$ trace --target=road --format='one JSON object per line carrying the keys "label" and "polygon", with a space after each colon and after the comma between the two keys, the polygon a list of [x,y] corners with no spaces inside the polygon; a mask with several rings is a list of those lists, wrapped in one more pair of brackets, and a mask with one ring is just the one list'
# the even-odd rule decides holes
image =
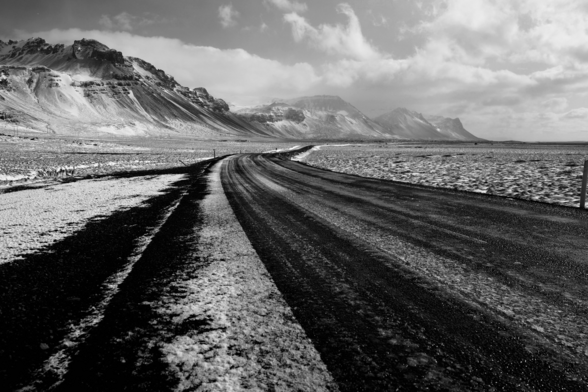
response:
{"label": "road", "polygon": [[128,173],[129,178],[174,174],[186,175],[167,189],[137,206],[92,219],[80,230],[36,252],[0,266],[0,384],[5,391],[37,391],[296,390],[307,391],[584,391],[588,390],[588,258],[588,213],[567,208],[357,177],[317,169],[289,160],[286,154],[243,154],[171,170]]}
{"label": "road", "polygon": [[588,215],[580,210],[357,177],[316,169],[296,162],[259,155],[243,155],[226,160],[222,169],[223,186],[230,203],[249,238],[293,312],[313,342],[342,391],[407,390],[522,390],[559,391],[588,390],[588,324],[587,320],[588,282]]}

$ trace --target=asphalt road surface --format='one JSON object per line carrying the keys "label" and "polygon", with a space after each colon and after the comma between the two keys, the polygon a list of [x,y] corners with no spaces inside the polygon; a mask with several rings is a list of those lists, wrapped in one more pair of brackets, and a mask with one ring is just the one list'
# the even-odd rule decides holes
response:
{"label": "asphalt road surface", "polygon": [[[202,207],[211,188],[206,176],[219,164],[223,190],[247,237],[295,317],[314,346],[337,385],[333,388],[326,376],[323,390],[365,391],[588,391],[588,213],[574,209],[357,177],[320,170],[287,159],[289,154],[245,154],[171,170],[127,174],[134,177],[173,173],[187,176],[141,205],[88,222],[82,230],[34,254],[0,266],[0,390],[115,391],[220,390],[216,379],[199,380],[190,358],[182,357],[182,369],[170,371],[170,360],[162,349],[186,335],[196,338],[210,333],[214,322],[197,315],[178,321],[178,315],[159,312],[161,300],[185,302],[199,293],[177,283],[203,276],[202,271],[225,261],[220,250],[217,262],[201,257],[202,233],[206,230]],[[244,361],[247,355],[272,351],[248,346],[249,354],[238,347],[224,347]],[[219,363],[214,355],[197,358],[205,368]],[[259,355],[259,374],[276,374]],[[177,370],[189,383],[178,386]],[[260,390],[284,390],[266,383]],[[264,313],[271,305],[259,303]],[[285,362],[273,366],[289,368]]]}
{"label": "asphalt road surface", "polygon": [[588,390],[588,325],[587,321],[588,281],[588,213],[574,209],[363,178],[316,169],[293,161],[260,155],[243,155],[223,161],[222,176],[225,193],[249,239],[342,391],[446,390],[563,391]]}

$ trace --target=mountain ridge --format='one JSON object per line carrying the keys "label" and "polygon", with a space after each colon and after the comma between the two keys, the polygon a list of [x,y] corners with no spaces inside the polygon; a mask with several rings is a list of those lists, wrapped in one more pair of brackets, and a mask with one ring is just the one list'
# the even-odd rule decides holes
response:
{"label": "mountain ridge", "polygon": [[31,38],[27,40],[0,42],[0,126],[8,127],[16,123],[23,127],[39,131],[62,134],[108,134],[128,136],[152,136],[175,133],[205,138],[248,137],[295,139],[381,139],[399,140],[408,139],[433,140],[482,140],[468,133],[458,119],[429,116],[429,121],[421,114],[402,108],[372,119],[341,97],[332,95],[304,96],[232,111],[223,99],[213,97],[204,87],[191,88],[183,86],[163,70],[140,58],[128,56],[93,39],[74,40],[71,45],[58,44],[52,45],[41,38]]}
{"label": "mountain ridge", "polygon": [[141,59],[134,57],[129,57],[94,40],[77,40],[71,45],[66,46],[62,44],[50,45],[39,37],[21,41],[0,42],[0,74],[2,78],[0,85],[0,111],[7,117],[25,127],[60,134],[82,133],[97,134],[103,133],[130,136],[146,136],[172,133],[185,134],[208,138],[233,136],[238,137],[266,137],[271,136],[231,113],[225,101],[212,97],[204,87],[191,88],[182,86],[170,75]]}
{"label": "mountain ridge", "polygon": [[263,126],[270,129],[274,129],[281,135],[287,135],[292,138],[311,139],[391,139],[396,137],[387,133],[379,126],[352,105],[338,96],[326,95],[317,95],[284,100],[278,100],[268,104],[259,105],[251,108],[240,109],[236,113],[249,121]]}
{"label": "mountain ridge", "polygon": [[380,115],[374,118],[374,121],[382,126],[387,131],[408,139],[427,140],[437,140],[478,141],[483,141],[484,139],[479,138],[468,132],[463,126],[459,118],[453,119],[440,116],[426,115],[404,108],[400,107],[388,112]]}

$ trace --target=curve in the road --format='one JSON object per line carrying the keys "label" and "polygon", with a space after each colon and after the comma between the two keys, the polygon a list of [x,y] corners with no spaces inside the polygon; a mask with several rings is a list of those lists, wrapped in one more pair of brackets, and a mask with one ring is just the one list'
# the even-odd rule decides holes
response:
{"label": "curve in the road", "polygon": [[[579,305],[586,300],[586,259],[588,223],[586,216],[562,209],[461,194],[329,172],[265,155],[244,155],[224,161],[222,182],[229,200],[246,233],[299,321],[308,333],[342,390],[515,390],[586,390],[585,341],[576,339],[587,332],[586,314]],[[553,311],[557,314],[537,314],[538,309]],[[484,298],[488,292],[496,297]]]}

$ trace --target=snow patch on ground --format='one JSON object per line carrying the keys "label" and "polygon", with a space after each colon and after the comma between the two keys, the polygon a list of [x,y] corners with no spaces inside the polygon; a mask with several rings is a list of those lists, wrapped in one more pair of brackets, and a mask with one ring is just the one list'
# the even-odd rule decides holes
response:
{"label": "snow patch on ground", "polygon": [[573,207],[579,207],[583,164],[586,157],[586,149],[582,146],[511,147],[497,146],[420,146],[408,145],[372,146],[366,145],[345,149],[331,149],[326,147],[339,147],[334,145],[324,145],[322,151],[309,157],[305,163],[320,168],[355,175],[471,192],[497,195]]}
{"label": "snow patch on ground", "polygon": [[281,152],[290,151],[302,147],[298,145],[295,146],[287,148],[271,150],[265,151],[261,153],[277,153]]}
{"label": "snow patch on ground", "polygon": [[306,151],[291,158],[291,160],[296,161],[301,161],[307,158],[312,152],[320,150],[321,146],[314,146],[314,147]]}
{"label": "snow patch on ground", "polygon": [[137,239],[135,245],[135,249],[123,267],[117,272],[108,278],[102,285],[102,299],[98,304],[88,309],[87,314],[78,324],[69,326],[69,332],[60,344],[60,349],[48,359],[35,375],[36,380],[27,386],[19,390],[21,392],[36,391],[38,385],[51,374],[55,381],[49,389],[52,389],[63,382],[64,377],[68,370],[72,359],[78,349],[79,345],[85,341],[92,329],[98,325],[104,317],[105,311],[110,302],[119,291],[120,285],[124,282],[143,253],[154,237],[165,223],[178,206],[186,192],[184,192],[173,205],[169,207],[160,221],[144,236]]}
{"label": "snow patch on ground", "polygon": [[107,216],[117,210],[131,208],[158,194],[172,183],[180,180],[184,175],[163,175],[161,176],[120,179],[87,180],[53,186],[47,188],[0,194],[0,264],[17,260],[18,256],[32,253],[68,236],[82,228],[89,219],[99,216]]}
{"label": "snow patch on ground", "polygon": [[172,341],[163,345],[164,358],[180,380],[177,391],[287,390],[306,391],[338,390],[319,355],[283,299],[238,222],[224,194],[220,180],[221,164],[216,164],[209,178],[209,194],[202,203],[202,228],[198,235],[198,259],[209,263],[198,274],[177,282],[178,291],[186,293],[183,297],[172,296],[163,298],[156,306],[159,313],[172,317],[175,323],[180,324],[187,320],[198,321],[203,327],[175,337]]}

